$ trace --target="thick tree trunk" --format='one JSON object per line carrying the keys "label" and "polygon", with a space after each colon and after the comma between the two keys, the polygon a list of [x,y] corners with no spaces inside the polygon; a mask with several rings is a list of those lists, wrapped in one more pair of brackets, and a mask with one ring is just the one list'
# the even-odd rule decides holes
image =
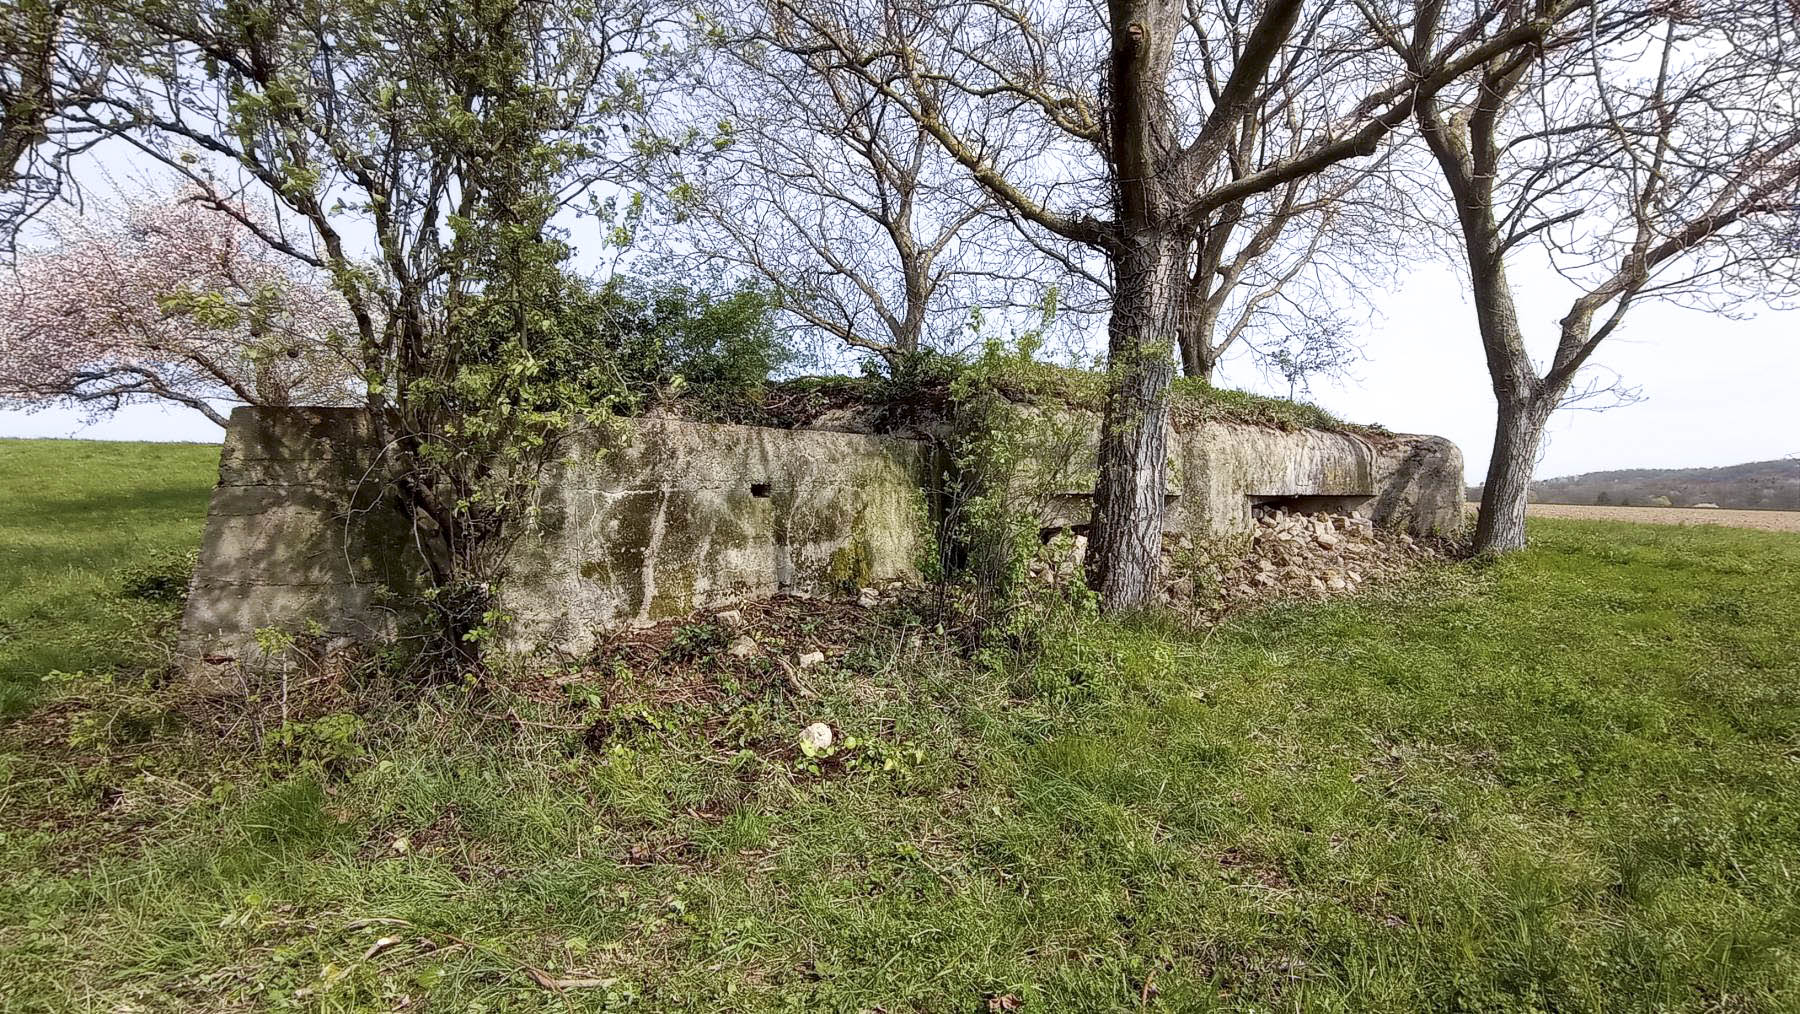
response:
{"label": "thick tree trunk", "polygon": [[1158,575],[1165,515],[1168,474],[1168,390],[1174,371],[1174,345],[1180,301],[1179,261],[1165,239],[1150,233],[1127,242],[1114,267],[1118,282],[1109,330],[1108,401],[1103,422],[1090,537],[1089,582],[1105,610],[1145,606],[1153,600]]}
{"label": "thick tree trunk", "polygon": [[1473,549],[1478,553],[1505,553],[1524,548],[1526,543],[1525,518],[1532,474],[1546,421],[1556,399],[1541,392],[1523,396],[1507,396],[1500,399],[1492,454],[1484,485]]}
{"label": "thick tree trunk", "polygon": [[1110,31],[1108,125],[1115,190],[1116,229],[1106,245],[1115,287],[1109,330],[1108,391],[1101,436],[1088,557],[1088,579],[1104,610],[1140,607],[1151,603],[1159,571],[1167,481],[1167,391],[1172,378],[1186,270],[1186,243],[1176,241],[1179,182],[1169,177],[1168,155],[1174,149],[1173,130],[1164,98],[1182,6],[1177,0],[1107,0]]}
{"label": "thick tree trunk", "polygon": [[1506,271],[1505,246],[1495,212],[1493,190],[1498,151],[1492,128],[1504,105],[1504,96],[1485,81],[1474,114],[1444,120],[1434,101],[1420,103],[1417,120],[1454,197],[1469,267],[1473,300],[1486,362],[1497,403],[1496,431],[1473,546],[1477,553],[1506,553],[1526,546],[1525,519],[1532,474],[1545,423],[1563,393],[1538,379],[1520,333],[1517,309]]}

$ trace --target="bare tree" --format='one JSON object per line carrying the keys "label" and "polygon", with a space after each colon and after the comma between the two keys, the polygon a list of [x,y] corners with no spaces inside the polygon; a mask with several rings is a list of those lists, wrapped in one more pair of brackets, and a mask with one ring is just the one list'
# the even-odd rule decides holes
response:
{"label": "bare tree", "polygon": [[1179,353],[1184,375],[1210,381],[1224,355],[1257,333],[1275,327],[1288,332],[1305,330],[1316,338],[1331,332],[1317,327],[1296,327],[1296,319],[1323,313],[1331,300],[1316,286],[1308,286],[1311,271],[1318,269],[1319,254],[1340,219],[1329,195],[1302,201],[1298,182],[1290,184],[1256,202],[1242,201],[1207,217],[1207,222],[1194,231],[1184,303],[1178,330]]}
{"label": "bare tree", "polygon": [[[831,344],[880,356],[892,369],[920,351],[951,351],[974,308],[1040,302],[1047,284],[1040,260],[1016,238],[990,196],[964,174],[902,106],[860,76],[831,65],[821,54],[788,52],[759,42],[754,21],[743,22],[727,8],[708,21],[683,59],[687,100],[667,107],[679,124],[706,123],[710,130],[689,129],[660,166],[678,229],[670,240],[692,247],[700,260],[747,272],[779,293],[779,306]],[[1035,274],[1023,262],[1040,262]]]}
{"label": "bare tree", "polygon": [[0,8],[0,249],[10,251],[21,225],[63,191],[69,155],[93,142],[95,136],[72,133],[60,119],[63,111],[83,105],[93,98],[105,68],[99,48],[85,42],[77,5],[69,0],[13,0]]}
{"label": "bare tree", "polygon": [[[1249,194],[1198,215],[1189,229],[1187,280],[1179,320],[1178,351],[1185,375],[1210,381],[1223,357],[1234,349],[1247,347],[1264,364],[1293,382],[1310,372],[1331,372],[1351,356],[1342,319],[1342,303],[1357,296],[1395,254],[1385,181],[1388,148],[1371,159],[1339,164],[1263,192]],[[1281,93],[1250,105],[1228,129],[1221,178],[1236,181],[1277,160],[1299,157],[1333,129],[1345,99],[1360,99],[1368,84],[1354,76],[1318,73],[1306,79],[1306,90],[1279,65],[1268,74]],[[1262,7],[1255,4],[1189,5],[1185,9],[1189,32],[1172,63],[1174,85],[1216,104],[1221,86],[1242,56]],[[1319,60],[1297,46],[1278,57],[1280,61]]]}
{"label": "bare tree", "polygon": [[[1497,55],[1445,93],[1418,104],[1417,118],[1455,206],[1483,346],[1497,402],[1497,425],[1475,542],[1479,551],[1502,552],[1522,547],[1531,473],[1547,419],[1559,407],[1603,393],[1604,384],[1575,384],[1602,342],[1620,329],[1630,308],[1656,299],[1715,309],[1796,294],[1794,268],[1800,261],[1800,128],[1796,25],[1773,4],[1705,5],[1645,1],[1596,7],[1565,21],[1545,45]],[[1517,311],[1507,266],[1540,255],[1575,286],[1574,297],[1553,333],[1554,344],[1542,367],[1533,361]],[[1525,15],[1508,11],[1506,21],[1519,24]]]}
{"label": "bare tree", "polygon": [[1314,376],[1338,374],[1347,369],[1356,357],[1358,351],[1348,344],[1341,325],[1327,321],[1316,327],[1290,331],[1284,334],[1273,344],[1259,352],[1266,371],[1286,382],[1290,401],[1301,391],[1310,391],[1310,381]]}
{"label": "bare tree", "polygon": [[[1192,239],[1212,214],[1318,174],[1349,159],[1374,155],[1393,131],[1409,120],[1417,101],[1494,57],[1541,40],[1559,17],[1585,0],[1567,0],[1495,32],[1487,28],[1514,0],[1493,0],[1452,24],[1439,0],[1336,3],[1113,0],[1104,8],[1012,2],[969,4],[933,0],[767,0],[772,10],[767,41],[789,52],[824,59],[833,70],[854,74],[903,109],[983,188],[1030,228],[1095,251],[1106,259],[1113,294],[1108,330],[1109,379],[1090,538],[1089,579],[1107,609],[1147,603],[1160,554],[1167,493],[1167,394],[1192,282]],[[1302,120],[1315,130],[1297,147],[1236,144],[1247,115],[1313,100],[1326,105]],[[1212,70],[1197,89],[1175,68],[1212,53]],[[1399,57],[1377,33],[1394,22],[1406,25]],[[1226,20],[1245,25],[1241,44],[1217,47]]]}

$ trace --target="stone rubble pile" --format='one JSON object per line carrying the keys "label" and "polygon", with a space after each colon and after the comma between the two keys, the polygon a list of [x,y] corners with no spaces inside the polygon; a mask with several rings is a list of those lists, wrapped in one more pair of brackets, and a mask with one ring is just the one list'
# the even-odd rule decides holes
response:
{"label": "stone rubble pile", "polygon": [[1218,596],[1226,602],[1298,595],[1319,599],[1355,593],[1368,581],[1396,577],[1426,562],[1443,558],[1441,551],[1405,533],[1377,529],[1371,520],[1359,513],[1308,515],[1277,510],[1259,517],[1248,554],[1236,568],[1227,568],[1221,576]]}
{"label": "stone rubble pile", "polygon": [[[1241,537],[1228,546],[1205,547],[1186,536],[1166,538],[1162,556],[1162,586],[1158,599],[1164,605],[1204,612],[1222,610],[1259,601],[1299,597],[1318,599],[1353,594],[1369,582],[1397,576],[1427,562],[1445,558],[1441,549],[1404,533],[1379,529],[1361,512],[1302,514],[1276,509],[1258,517],[1246,551]],[[1052,540],[1027,568],[1032,578],[1054,586],[1074,579],[1085,558],[1087,538],[1078,536]]]}

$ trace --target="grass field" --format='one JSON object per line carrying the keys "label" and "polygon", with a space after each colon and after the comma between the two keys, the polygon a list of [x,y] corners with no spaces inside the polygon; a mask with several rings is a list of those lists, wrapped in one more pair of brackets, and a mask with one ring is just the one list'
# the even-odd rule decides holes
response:
{"label": "grass field", "polygon": [[[816,604],[764,632],[772,653],[830,641],[832,658],[799,681],[720,653],[721,632],[697,620],[661,644],[507,688],[398,688],[371,674],[296,688],[291,721],[272,724],[273,691],[181,718],[167,712],[168,690],[132,675],[139,608],[120,577],[192,542],[208,472],[179,448],[156,470],[136,466],[138,452],[87,447],[79,470],[18,443],[0,446],[0,488],[31,492],[35,522],[4,520],[6,544],[44,547],[3,561],[11,666],[87,670],[48,682],[0,743],[0,1010],[1401,1011],[1796,1011],[1800,997],[1800,537],[1753,531],[1534,520],[1532,549],[1487,566],[1453,566],[1384,595],[1263,612],[1204,633],[1153,622],[1049,622],[1036,649],[972,663],[942,649],[901,610],[857,619],[846,637]],[[787,748],[804,724],[822,719],[858,743],[820,760]],[[126,516],[153,524],[157,538],[124,536]],[[16,475],[20,467],[55,470],[58,488]],[[137,506],[122,483],[134,482],[161,506]]]}
{"label": "grass field", "polygon": [[[160,596],[146,579],[178,569],[179,558],[195,549],[218,466],[218,445],[0,439],[0,718],[20,712],[34,698],[38,678],[47,671],[101,670],[152,663],[162,649],[157,636],[172,614],[169,595]],[[119,594],[134,582],[140,595]]]}

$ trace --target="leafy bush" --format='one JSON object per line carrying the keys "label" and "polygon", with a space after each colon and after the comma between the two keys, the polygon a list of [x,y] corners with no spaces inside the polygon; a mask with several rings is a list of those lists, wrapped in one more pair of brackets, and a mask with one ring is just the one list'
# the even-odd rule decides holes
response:
{"label": "leafy bush", "polygon": [[[716,293],[677,282],[622,276],[597,284],[568,273],[544,312],[532,348],[549,382],[571,385],[631,415],[672,399],[696,404],[704,413],[724,413],[759,399],[770,374],[781,367],[789,355],[774,326],[769,298],[757,288],[743,287]],[[473,310],[467,324],[495,345],[507,341],[514,317],[499,305],[482,305]]]}
{"label": "leafy bush", "polygon": [[1044,365],[1035,358],[1040,334],[1029,331],[1012,342],[989,340],[976,358],[955,370],[949,386],[953,425],[948,440],[950,472],[946,479],[938,538],[939,559],[925,571],[939,576],[958,623],[968,628],[973,650],[1030,655],[1047,611],[1059,612],[1073,604],[1079,613],[1086,587],[1076,580],[1074,602],[1050,601],[1058,597],[1027,579],[1028,567],[1043,549],[1043,519],[1054,514],[1055,501],[1066,490],[1091,487],[1093,462],[1086,423],[1051,404],[1046,412],[1016,398],[1019,379],[1043,376]]}
{"label": "leafy bush", "polygon": [[268,745],[274,753],[277,769],[289,768],[328,776],[340,773],[365,753],[362,742],[364,723],[360,716],[351,712],[334,712],[309,721],[290,721],[284,723],[269,736]]}
{"label": "leafy bush", "polygon": [[595,291],[585,309],[595,315],[602,341],[613,343],[628,390],[650,390],[664,397],[679,397],[716,412],[757,400],[770,375],[784,364],[789,355],[774,326],[769,298],[757,288],[741,287],[719,294],[682,285],[622,277]]}

